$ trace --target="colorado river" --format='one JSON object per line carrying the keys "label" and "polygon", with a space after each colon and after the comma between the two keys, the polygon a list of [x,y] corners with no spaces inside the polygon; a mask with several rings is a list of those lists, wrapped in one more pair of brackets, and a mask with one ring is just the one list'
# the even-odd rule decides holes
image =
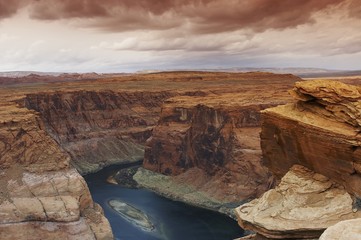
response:
{"label": "colorado river", "polygon": [[[123,167],[117,166],[112,166],[104,169],[97,173],[91,174],[84,177],[87,182],[93,198],[95,202],[99,203],[104,209],[105,215],[109,220],[116,239],[123,240],[227,240],[231,240],[235,238],[243,236],[243,231],[238,225],[236,221],[221,214],[187,205],[183,203],[173,201],[160,196],[146,189],[131,189],[108,183],[105,179]],[[152,226],[151,231],[146,231],[141,227],[134,223],[115,210],[117,210],[127,207],[128,215],[136,214],[137,218],[145,218]],[[114,203],[114,201],[118,201],[115,209],[108,203]]]}

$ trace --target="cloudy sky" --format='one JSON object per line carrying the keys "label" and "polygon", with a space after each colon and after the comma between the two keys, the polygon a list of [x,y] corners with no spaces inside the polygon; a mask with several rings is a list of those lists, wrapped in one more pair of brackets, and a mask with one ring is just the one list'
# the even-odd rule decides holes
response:
{"label": "cloudy sky", "polygon": [[186,69],[242,67],[312,67],[334,69],[361,69],[361,0],[60,0],[0,0],[0,71],[28,70],[78,72],[129,72],[147,69]]}

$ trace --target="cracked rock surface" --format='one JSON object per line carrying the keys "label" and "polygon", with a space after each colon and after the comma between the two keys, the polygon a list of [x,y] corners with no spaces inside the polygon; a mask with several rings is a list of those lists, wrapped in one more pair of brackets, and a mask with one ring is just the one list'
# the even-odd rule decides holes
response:
{"label": "cracked rock surface", "polygon": [[69,165],[70,158],[51,137],[47,135],[41,120],[34,112],[9,104],[0,106],[1,121],[0,127],[0,239],[24,239],[28,240],[47,239],[113,239],[111,229],[107,219],[103,216],[102,209],[93,202],[88,188],[84,180],[77,171]]}
{"label": "cracked rock surface", "polygon": [[274,189],[269,190],[261,197],[241,206],[236,209],[236,213],[240,225],[245,229],[254,231],[268,238],[297,238],[318,238],[326,228],[335,224],[340,221],[357,218],[361,217],[361,211],[353,206],[354,199],[343,187],[324,176],[314,172],[302,166],[294,165],[290,170],[282,179],[279,185]]}
{"label": "cracked rock surface", "polygon": [[347,191],[357,196],[361,197],[361,154],[361,142],[359,121],[361,112],[361,87],[349,85],[340,82],[323,80],[297,82],[292,92],[297,101],[292,104],[267,109],[262,112],[262,118],[261,145],[265,164],[277,178],[282,177],[295,164],[300,164],[337,182],[345,187]]}

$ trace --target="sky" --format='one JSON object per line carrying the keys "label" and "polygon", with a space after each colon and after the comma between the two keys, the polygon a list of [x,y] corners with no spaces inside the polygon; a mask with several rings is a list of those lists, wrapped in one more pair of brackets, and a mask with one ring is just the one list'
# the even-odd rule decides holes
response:
{"label": "sky", "polygon": [[361,0],[0,0],[0,71],[88,72],[132,72],[142,70],[205,69],[217,69],[239,67],[305,67],[350,70],[361,70]]}

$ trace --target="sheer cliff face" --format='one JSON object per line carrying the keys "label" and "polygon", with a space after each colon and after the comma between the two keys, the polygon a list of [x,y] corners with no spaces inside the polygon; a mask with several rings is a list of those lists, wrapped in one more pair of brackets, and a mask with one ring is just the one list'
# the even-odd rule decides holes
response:
{"label": "sheer cliff face", "polygon": [[[233,148],[237,142],[237,129],[248,127],[250,128],[258,126],[259,120],[259,111],[265,106],[251,106],[224,108],[203,105],[201,104],[194,106],[186,107],[176,103],[168,104],[163,107],[160,121],[154,131],[152,138],[148,140],[144,165],[148,168],[169,175],[177,175],[192,167],[198,167],[213,175],[221,168],[222,168],[234,158]],[[169,137],[170,134],[174,134],[174,136]]]}
{"label": "sheer cliff face", "polygon": [[[272,178],[268,171],[261,163],[261,153],[259,143],[260,110],[287,101],[287,95],[273,99],[266,100],[253,95],[252,102],[248,100],[250,93],[233,93],[229,94],[210,95],[203,97],[186,97],[182,96],[169,99],[163,106],[160,119],[153,131],[152,137],[147,141],[144,162],[144,167],[149,170],[168,175],[177,176],[183,180],[188,181],[181,175],[186,175],[193,169],[200,169],[210,178],[200,190],[215,198],[228,202],[233,202],[255,197],[267,190],[273,182]],[[191,177],[188,184],[192,185]]]}
{"label": "sheer cliff face", "polygon": [[10,103],[0,106],[1,119],[0,128],[0,183],[1,187],[0,196],[0,239],[67,239],[70,233],[74,238],[83,239],[112,239],[112,234],[109,224],[103,215],[101,208],[94,204],[84,180],[75,169],[69,167],[70,156],[64,151],[59,146],[45,131],[43,121],[33,112]]}
{"label": "sheer cliff face", "polygon": [[292,94],[299,100],[295,104],[264,110],[261,139],[262,148],[266,164],[278,177],[284,175],[293,164],[301,164],[336,181],[346,187],[348,191],[360,197],[361,193],[360,187],[361,181],[361,150],[359,133],[360,129],[361,96],[359,87],[344,84],[330,81],[314,81],[310,82],[297,83]]}
{"label": "sheer cliff face", "polygon": [[[295,103],[264,110],[262,114],[262,120],[261,145],[265,164],[275,176],[282,179],[280,184],[274,189],[268,191],[260,198],[241,206],[236,210],[240,225],[266,237],[281,239],[318,238],[324,230],[340,221],[353,219],[361,217],[359,201],[361,194],[360,142],[361,88],[357,86],[347,85],[339,82],[324,80],[297,82],[291,93],[296,99]],[[330,232],[343,226],[355,231],[346,222],[326,232],[324,236],[329,236]],[[351,235],[343,234],[346,240]],[[341,235],[336,239],[342,239]]]}
{"label": "sheer cliff face", "polygon": [[124,163],[143,159],[144,149],[143,144],[148,137],[150,137],[152,127],[157,120],[161,105],[164,99],[170,96],[170,93],[162,92],[125,92],[119,93],[111,91],[77,91],[75,92],[59,92],[27,95],[25,99],[25,107],[38,111],[45,124],[46,130],[61,146],[64,150],[70,154],[72,160],[72,164],[83,174],[88,172],[95,171],[107,165],[117,163]]}

